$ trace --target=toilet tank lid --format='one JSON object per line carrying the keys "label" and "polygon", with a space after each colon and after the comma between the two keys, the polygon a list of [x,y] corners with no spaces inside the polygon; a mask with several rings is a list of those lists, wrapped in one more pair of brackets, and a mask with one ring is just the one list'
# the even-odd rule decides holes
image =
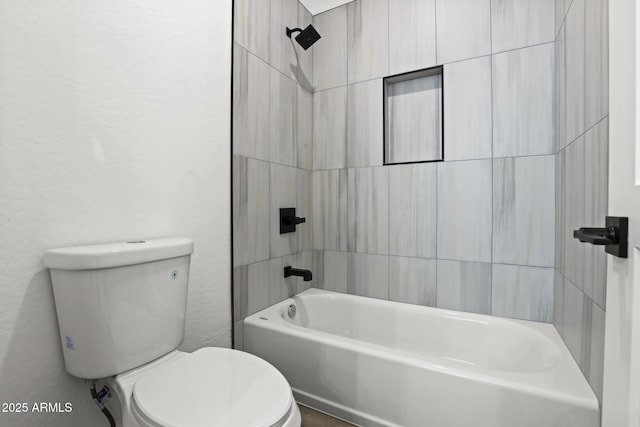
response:
{"label": "toilet tank lid", "polygon": [[52,269],[69,270],[85,270],[109,268],[138,264],[190,255],[193,251],[193,242],[190,238],[176,237],[113,243],[52,249],[45,252],[44,261],[45,266]]}

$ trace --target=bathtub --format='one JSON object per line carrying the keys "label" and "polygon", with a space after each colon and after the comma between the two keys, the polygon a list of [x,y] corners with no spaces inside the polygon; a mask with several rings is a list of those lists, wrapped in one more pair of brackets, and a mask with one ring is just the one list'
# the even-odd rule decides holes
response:
{"label": "bathtub", "polygon": [[[362,426],[496,427],[596,427],[601,424],[597,399],[552,325],[385,301],[315,289],[309,290],[244,319],[244,349],[268,361],[281,371],[292,386],[296,400],[300,403]],[[293,304],[297,313],[290,319],[288,311]]]}

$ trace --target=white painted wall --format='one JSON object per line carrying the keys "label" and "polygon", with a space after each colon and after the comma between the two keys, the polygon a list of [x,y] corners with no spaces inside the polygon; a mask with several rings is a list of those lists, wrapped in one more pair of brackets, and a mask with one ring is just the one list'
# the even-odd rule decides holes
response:
{"label": "white painted wall", "polygon": [[163,0],[95,1],[0,0],[0,267],[0,402],[72,402],[74,411],[69,414],[0,414],[0,426],[99,426],[108,424],[90,400],[87,385],[64,372],[49,274],[42,266],[43,251],[53,247],[176,235],[193,237],[196,251],[192,259],[186,335],[182,348],[188,351],[206,345],[230,346],[229,217],[231,0],[195,0],[184,2]]}

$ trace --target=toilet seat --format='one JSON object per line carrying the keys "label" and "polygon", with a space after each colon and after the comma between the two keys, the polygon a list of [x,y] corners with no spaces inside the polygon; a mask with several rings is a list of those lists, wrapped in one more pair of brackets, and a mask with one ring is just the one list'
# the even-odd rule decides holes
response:
{"label": "toilet seat", "polygon": [[131,404],[134,417],[142,424],[157,427],[185,427],[216,426],[243,427],[247,426],[280,427],[287,421],[294,401],[289,384],[279,371],[265,361],[250,354],[234,350],[208,347],[198,350],[163,366],[158,367],[135,382]]}

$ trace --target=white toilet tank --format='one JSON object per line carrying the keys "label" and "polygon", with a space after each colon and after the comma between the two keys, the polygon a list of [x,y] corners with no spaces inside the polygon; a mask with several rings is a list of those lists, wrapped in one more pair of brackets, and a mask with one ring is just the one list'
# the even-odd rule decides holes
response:
{"label": "white toilet tank", "polygon": [[152,240],[53,249],[45,252],[44,265],[50,268],[62,347],[67,371],[77,377],[91,379],[108,377],[142,365],[175,349],[183,341],[190,258],[193,248],[192,240],[185,238],[165,238]]}

